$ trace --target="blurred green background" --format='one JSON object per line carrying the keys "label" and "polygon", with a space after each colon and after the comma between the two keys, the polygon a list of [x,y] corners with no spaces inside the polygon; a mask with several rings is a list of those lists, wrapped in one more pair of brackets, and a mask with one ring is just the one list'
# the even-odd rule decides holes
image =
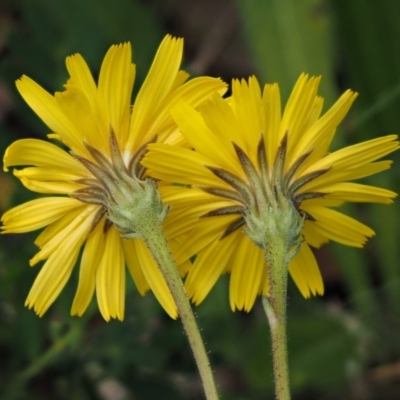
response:
{"label": "blurred green background", "polygon": [[[324,75],[320,92],[325,98],[325,110],[348,87],[361,93],[337,135],[335,147],[400,131],[400,3],[396,0],[333,0],[145,0],[57,0],[0,0],[0,154],[16,139],[26,137],[44,138],[49,131],[18,95],[13,82],[25,73],[51,92],[61,89],[67,78],[64,61],[67,55],[78,52],[83,55],[96,75],[105,52],[111,44],[131,40],[141,82],[163,35],[169,33],[185,37],[185,67],[190,73],[220,76],[226,80],[257,74],[262,82],[278,81],[285,99],[301,71]],[[33,240],[37,234],[0,236],[0,400],[40,399],[81,400],[195,400],[204,398],[196,369],[180,323],[169,319],[150,293],[142,299],[130,281],[127,288],[126,317],[124,322],[104,323],[94,303],[82,319],[69,317],[69,310],[76,287],[76,275],[45,316],[40,319],[22,305],[38,270],[29,268],[28,261],[36,251]],[[289,339],[291,380],[294,399],[367,399],[400,399],[400,288],[399,242],[400,203],[389,206],[380,205],[349,207],[348,212],[374,228],[378,234],[362,250],[329,244],[317,253],[326,286],[325,297],[304,300],[290,281],[289,291]],[[226,278],[221,280],[208,299],[196,310],[223,400],[261,400],[274,399],[268,327],[259,303],[250,314],[229,311]],[[23,188],[11,173],[0,172],[0,213],[35,196]],[[367,182],[399,191],[400,159],[396,153],[393,169]]]}

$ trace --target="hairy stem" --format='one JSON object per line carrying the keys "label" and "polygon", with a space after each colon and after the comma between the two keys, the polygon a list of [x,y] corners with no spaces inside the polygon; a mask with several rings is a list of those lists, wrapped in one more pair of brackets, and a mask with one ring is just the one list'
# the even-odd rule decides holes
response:
{"label": "hairy stem", "polygon": [[159,267],[167,283],[175,302],[192,350],[197,365],[199,370],[203,386],[207,400],[217,400],[218,396],[216,387],[210,364],[201,335],[190,304],[177,268],[161,228],[157,229],[153,225],[152,234],[143,239],[151,252]]}
{"label": "hairy stem", "polygon": [[265,312],[269,323],[271,334],[275,388],[276,398],[279,400],[290,400],[290,394],[287,344],[286,323],[286,308],[288,264],[286,260],[287,252],[285,252],[285,246],[280,246],[276,242],[271,251],[266,250],[265,257],[268,265],[270,286],[270,294],[269,298],[263,296],[262,301]]}

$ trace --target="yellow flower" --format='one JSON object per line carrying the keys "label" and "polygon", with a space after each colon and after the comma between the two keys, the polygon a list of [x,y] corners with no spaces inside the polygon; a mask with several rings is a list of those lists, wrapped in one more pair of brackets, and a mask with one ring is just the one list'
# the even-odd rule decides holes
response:
{"label": "yellow flower", "polygon": [[[22,233],[46,227],[34,241],[41,250],[29,261],[31,266],[43,260],[47,260],[41,269],[26,300],[26,305],[42,316],[57,297],[70,277],[82,249],[78,286],[71,310],[72,315],[83,315],[96,290],[99,309],[106,320],[113,318],[123,319],[124,315],[126,265],[141,295],[151,289],[168,314],[175,319],[177,315],[176,306],[160,272],[143,242],[137,239],[122,240],[119,232],[109,219],[104,200],[109,194],[107,184],[115,184],[120,169],[135,178],[144,179],[146,172],[139,162],[149,142],[183,143],[168,110],[179,101],[185,101],[196,107],[214,92],[224,93],[225,85],[221,80],[203,77],[185,82],[189,75],[180,69],[184,40],[166,36],[159,48],[147,77],[138,93],[133,108],[130,104],[135,75],[135,66],[131,60],[131,47],[129,43],[110,47],[103,61],[97,86],[84,59],[78,54],[68,57],[66,63],[70,77],[63,91],[52,96],[26,75],[16,82],[19,92],[28,104],[53,132],[47,136],[61,142],[64,148],[42,140],[28,139],[16,141],[6,151],[4,158],[5,172],[11,166],[28,166],[13,172],[29,190],[50,195],[15,207],[2,215],[3,233]],[[167,219],[166,226],[175,227],[169,236],[172,248],[177,245],[175,217],[172,213]],[[187,272],[188,262],[182,261],[179,268],[182,274]]]}
{"label": "yellow flower", "polygon": [[[328,151],[338,125],[345,116],[356,97],[354,92],[347,90],[332,107],[321,116],[323,101],[317,94],[320,78],[300,75],[282,114],[279,88],[277,84],[266,85],[262,93],[256,78],[252,77],[247,81],[233,81],[231,97],[225,100],[215,96],[201,106],[198,112],[187,104],[177,105],[172,111],[173,117],[195,151],[161,144],[150,144],[142,163],[148,168],[148,174],[158,179],[182,184],[187,186],[162,187],[162,191],[169,196],[171,208],[184,213],[196,214],[198,218],[197,227],[176,254],[178,261],[192,254],[198,255],[186,279],[187,293],[197,305],[203,301],[221,274],[230,273],[230,304],[232,309],[250,310],[258,294],[269,295],[268,275],[261,243],[254,244],[247,235],[252,213],[257,213],[272,197],[277,198],[281,195],[290,200],[302,222],[300,250],[290,263],[289,272],[304,297],[324,293],[324,288],[319,269],[310,247],[318,248],[330,240],[360,248],[374,233],[370,228],[334,209],[345,202],[369,202],[389,204],[396,194],[388,190],[349,181],[365,177],[390,168],[391,161],[375,161],[398,148],[397,135],[392,135],[375,139],[330,153]],[[169,195],[175,191],[175,199]]]}

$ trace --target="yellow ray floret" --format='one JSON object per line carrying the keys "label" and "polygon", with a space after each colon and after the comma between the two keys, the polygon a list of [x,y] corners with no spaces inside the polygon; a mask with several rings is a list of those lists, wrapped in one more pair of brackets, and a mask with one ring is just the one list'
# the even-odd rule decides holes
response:
{"label": "yellow ray floret", "polygon": [[202,302],[222,274],[230,273],[230,303],[232,309],[250,310],[259,294],[269,295],[268,267],[261,249],[267,247],[268,243],[252,242],[246,234],[252,230],[253,215],[267,221],[269,207],[276,207],[275,199],[281,196],[297,216],[300,226],[292,260],[288,271],[304,297],[324,294],[322,277],[310,246],[316,249],[331,240],[350,246],[361,247],[375,234],[372,229],[335,209],[347,202],[391,204],[396,194],[389,190],[351,181],[381,172],[390,167],[391,160],[377,161],[399,148],[397,135],[385,136],[329,153],[329,149],[338,126],[343,120],[358,95],[348,89],[329,110],[322,114],[323,99],[317,94],[320,78],[301,74],[285,106],[281,107],[279,88],[277,84],[266,85],[262,91],[255,77],[232,81],[232,96],[224,100],[213,96],[197,110],[185,103],[176,105],[171,112],[191,148],[177,148],[160,143],[151,144],[142,162],[152,177],[174,184],[184,184],[177,193],[164,182],[161,192],[173,209],[184,214],[190,209],[191,224],[197,213],[197,223],[177,254],[178,258],[186,254],[196,254],[195,262],[186,279],[186,289],[195,304]]}
{"label": "yellow ray floret", "polygon": [[[18,140],[9,146],[4,155],[4,171],[15,166],[14,174],[28,190],[52,196],[33,200],[8,211],[2,217],[2,233],[21,233],[44,228],[35,241],[40,251],[30,259],[30,266],[44,261],[25,303],[38,314],[43,315],[57,297],[69,279],[78,258],[81,253],[78,287],[70,313],[80,316],[85,312],[95,294],[100,311],[105,320],[124,318],[125,298],[125,276],[127,267],[141,295],[151,290],[162,306],[173,319],[177,317],[176,306],[162,275],[144,244],[138,238],[123,240],[120,233],[127,234],[110,216],[109,203],[115,200],[115,189],[122,181],[136,182],[138,187],[146,186],[147,172],[139,163],[149,142],[177,143],[188,144],[179,131],[170,113],[171,108],[183,101],[196,109],[212,95],[223,96],[227,85],[218,78],[200,77],[190,81],[187,72],[180,70],[183,52],[183,40],[167,35],[161,43],[145,80],[132,105],[132,94],[137,67],[132,62],[132,49],[129,43],[111,46],[104,58],[96,81],[83,57],[78,54],[67,57],[66,64],[70,76],[62,91],[50,94],[28,76],[22,76],[16,83],[17,88],[28,105],[49,128],[48,138],[56,143],[33,139]],[[176,253],[197,216],[188,209],[181,216],[172,209],[164,225],[173,253]],[[187,251],[181,254],[178,268],[182,276],[188,272],[191,254]]]}

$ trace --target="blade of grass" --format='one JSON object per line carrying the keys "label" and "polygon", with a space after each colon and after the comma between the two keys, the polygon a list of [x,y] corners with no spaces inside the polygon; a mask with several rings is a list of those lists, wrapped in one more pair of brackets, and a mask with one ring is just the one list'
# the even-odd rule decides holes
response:
{"label": "blade of grass", "polygon": [[[378,136],[398,130],[400,99],[399,94],[400,58],[392,56],[400,52],[400,26],[398,18],[400,11],[400,2],[389,0],[382,3],[357,0],[351,1],[339,0],[332,3],[336,19],[336,24],[339,41],[339,46],[342,52],[344,72],[355,85],[355,89],[362,93],[358,102],[358,109],[363,110],[355,121],[356,126],[363,129],[357,129],[356,136],[361,140]],[[398,266],[399,252],[398,240],[399,234],[398,222],[400,218],[400,208],[397,201],[394,206],[388,207],[374,206],[369,209],[370,218],[377,233],[376,239],[374,239],[378,268],[377,272],[382,279],[382,283],[386,296],[386,305],[382,305],[384,310],[385,318],[390,320],[397,327],[397,333],[400,328],[400,270]],[[393,170],[380,180],[378,184],[393,189],[397,187],[395,171]]]}

